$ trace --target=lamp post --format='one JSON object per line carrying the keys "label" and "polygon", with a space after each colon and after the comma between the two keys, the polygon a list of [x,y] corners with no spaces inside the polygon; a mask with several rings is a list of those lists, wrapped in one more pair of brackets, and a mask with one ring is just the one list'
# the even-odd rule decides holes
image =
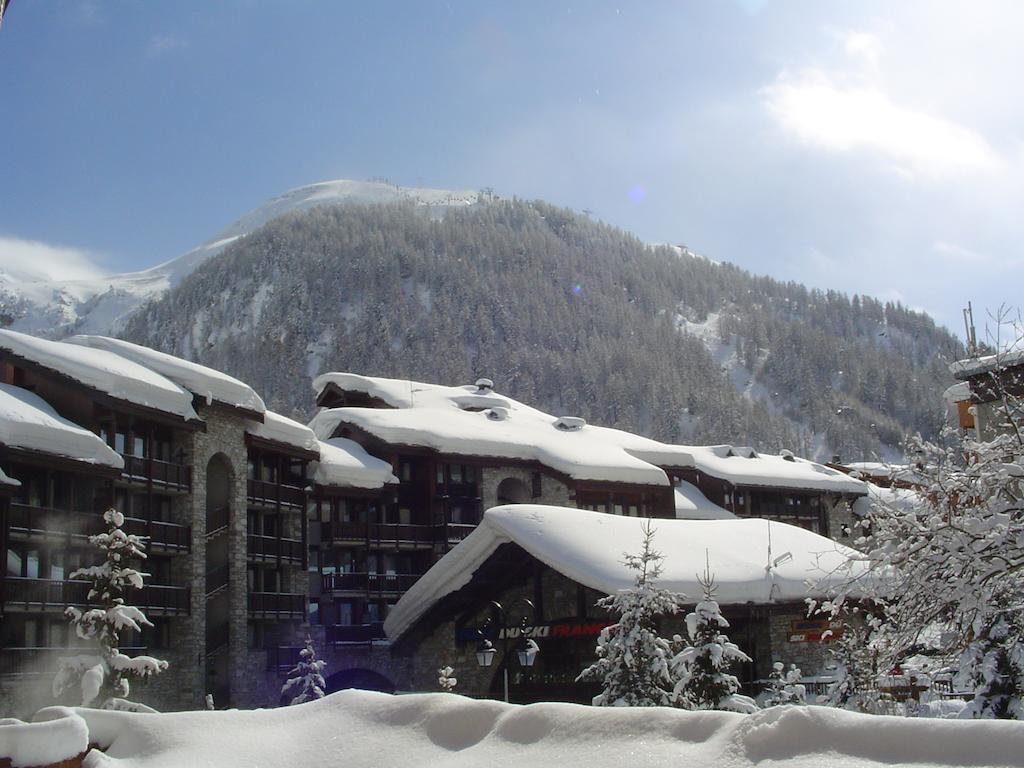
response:
{"label": "lamp post", "polygon": [[497,652],[492,641],[485,636],[489,628],[494,627],[498,637],[502,642],[502,655],[504,702],[509,703],[509,679],[508,674],[509,646],[512,639],[508,622],[512,609],[521,603],[530,610],[530,619],[523,615],[520,623],[515,655],[521,667],[528,669],[533,667],[539,651],[538,645],[532,638],[528,637],[536,623],[536,609],[533,603],[525,598],[518,598],[506,608],[496,601],[489,601],[490,616],[478,630],[480,640],[476,652],[478,664],[481,668],[491,667]]}

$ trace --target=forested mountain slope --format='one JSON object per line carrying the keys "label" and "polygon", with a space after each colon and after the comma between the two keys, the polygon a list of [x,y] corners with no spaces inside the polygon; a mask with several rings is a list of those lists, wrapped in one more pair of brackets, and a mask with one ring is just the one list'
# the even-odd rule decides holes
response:
{"label": "forested mountain slope", "polygon": [[226,370],[259,388],[272,408],[305,417],[313,411],[310,377],[329,369],[457,384],[488,375],[500,391],[545,409],[678,442],[732,442],[772,450],[784,448],[819,457],[836,452],[849,459],[894,454],[905,431],[935,432],[941,417],[941,392],[950,382],[945,363],[959,352],[958,342],[926,316],[895,305],[776,281],[666,247],[651,247],[622,231],[548,204],[512,200],[449,209],[442,218],[412,204],[327,207],[286,215],[235,241],[129,319],[122,336]]}

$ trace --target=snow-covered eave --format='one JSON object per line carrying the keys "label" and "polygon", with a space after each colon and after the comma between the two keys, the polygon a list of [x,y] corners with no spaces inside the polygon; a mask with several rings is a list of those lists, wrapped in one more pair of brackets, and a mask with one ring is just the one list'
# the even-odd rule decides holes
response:
{"label": "snow-covered eave", "polygon": [[[603,547],[602,534],[618,538],[624,527],[639,526],[640,520],[581,510],[537,505],[508,505],[487,510],[480,525],[422,576],[391,610],[385,622],[385,631],[390,640],[397,641],[443,599],[465,587],[499,547],[510,542],[568,579],[605,594],[628,587],[633,577],[625,571],[617,554],[603,552],[595,556],[594,547]],[[810,562],[828,561],[830,553],[849,566],[856,567],[852,551],[820,536],[782,523],[753,519],[709,521],[691,520],[655,520],[655,526],[675,526],[660,543],[670,570],[658,581],[662,587],[686,593],[689,602],[700,592],[696,577],[688,575],[690,563],[675,558],[697,556],[685,550],[692,543],[674,551],[672,545],[711,535],[723,552],[729,549],[728,541],[744,536],[758,550],[757,557],[742,560],[742,577],[720,581],[719,602],[724,605],[800,604],[807,598],[826,598],[833,573],[822,571],[813,579],[805,569]],[[775,541],[777,549],[798,532],[798,541],[823,546],[823,550],[793,550],[796,559],[777,567],[763,567],[761,557],[770,559],[770,542]],[[622,547],[628,550],[630,542],[622,540]],[[764,554],[759,551],[763,538]]]}
{"label": "snow-covered eave", "polygon": [[21,482],[18,480],[9,476],[0,467],[0,493],[11,492],[13,489],[21,486]]}
{"label": "snow-covered eave", "polygon": [[949,369],[953,376],[959,380],[964,381],[970,378],[1002,368],[1007,368],[1024,366],[1024,349],[965,359],[950,363]]}
{"label": "snow-covered eave", "polygon": [[[394,451],[431,451],[441,458],[475,459],[485,463],[542,469],[548,474],[568,484],[584,483],[598,485],[644,487],[654,489],[667,489],[671,487],[671,482],[664,470],[653,465],[640,468],[616,468],[620,477],[609,477],[607,472],[597,471],[581,463],[578,468],[569,472],[543,460],[543,450],[538,450],[539,456],[523,456],[521,451],[515,450],[520,444],[508,442],[509,452],[502,453],[479,450],[461,450],[456,446],[439,447],[429,440],[409,441],[395,438],[391,433],[397,431],[415,431],[367,424],[353,418],[345,418],[345,412],[356,412],[366,409],[354,408],[336,408],[320,411],[309,424],[322,440],[333,435],[341,425],[363,438],[380,445],[383,450]],[[642,459],[636,459],[627,451],[623,451],[629,458],[646,465]],[[628,479],[622,479],[623,471],[631,475]]]}
{"label": "snow-covered eave", "polygon": [[46,451],[19,445],[0,442],[0,449],[4,450],[9,457],[31,464],[43,465],[53,468],[61,468],[87,472],[91,475],[101,475],[114,478],[120,477],[123,469],[123,458],[112,451],[108,461],[84,458],[80,455],[75,455],[53,451]]}
{"label": "snow-covered eave", "polygon": [[247,431],[245,435],[246,444],[258,448],[274,452],[289,455],[296,458],[314,461],[319,459],[319,453],[293,444],[272,439]]}
{"label": "snow-covered eave", "polygon": [[168,421],[194,429],[205,429],[205,422],[190,408],[191,413],[187,415],[151,405],[146,405],[112,394],[80,380],[62,371],[16,353],[6,348],[0,348],[0,357],[6,357],[30,370],[37,371],[63,382],[70,388],[88,391],[92,399],[100,402],[112,404],[121,409],[131,411],[164,422]]}
{"label": "snow-covered eave", "polygon": [[698,471],[711,477],[728,482],[737,488],[763,489],[777,491],[814,492],[828,492],[843,495],[863,496],[867,494],[868,490],[865,483],[854,478],[843,480],[810,479],[806,482],[783,478],[762,477],[756,480],[740,477],[736,474],[699,466]]}

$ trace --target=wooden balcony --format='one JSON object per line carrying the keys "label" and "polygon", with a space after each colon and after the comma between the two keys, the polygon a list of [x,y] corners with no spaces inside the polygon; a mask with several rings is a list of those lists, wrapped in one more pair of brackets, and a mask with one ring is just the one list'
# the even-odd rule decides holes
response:
{"label": "wooden balcony", "polygon": [[390,596],[399,595],[405,592],[420,578],[422,574],[348,573],[322,574],[322,588],[324,592],[345,593],[353,593],[363,596]]}
{"label": "wooden balcony", "polygon": [[268,563],[281,563],[301,566],[304,560],[304,549],[302,540],[250,534],[247,537],[247,556],[250,561]]}
{"label": "wooden balcony", "polygon": [[[4,610],[33,612],[62,611],[68,606],[87,606],[90,582],[63,580],[7,577],[2,581]],[[146,585],[140,590],[130,592],[126,597],[126,603],[142,608],[148,616],[171,616],[188,615],[190,608],[188,588],[159,585]]]}
{"label": "wooden balcony", "polygon": [[321,537],[323,541],[329,541],[340,546],[365,546],[382,549],[431,549],[437,540],[439,531],[437,526],[430,525],[356,522],[331,522],[322,524]]}
{"label": "wooden balcony", "polygon": [[302,487],[253,479],[248,479],[247,484],[247,499],[250,506],[269,508],[280,508],[301,511],[305,510],[307,498],[306,490]]}
{"label": "wooden balcony", "polygon": [[248,592],[248,612],[250,618],[257,619],[291,620],[300,621],[304,620],[307,598],[305,594]]}
{"label": "wooden balcony", "polygon": [[335,644],[369,644],[376,640],[385,640],[386,638],[382,622],[359,625],[334,625],[325,627],[327,643]]}
{"label": "wooden balcony", "polygon": [[192,483],[192,475],[191,466],[177,463],[163,461],[147,457],[139,457],[128,455],[123,455],[125,467],[122,471],[122,478],[133,483],[157,486],[162,490],[187,493],[191,491]]}
{"label": "wooden balcony", "polygon": [[[107,531],[107,525],[100,514],[55,509],[15,503],[11,503],[9,513],[9,531],[13,538],[31,540],[37,539],[62,540],[66,543],[83,543],[86,537]],[[150,521],[130,517],[125,519],[124,529],[126,533],[146,537],[147,551],[170,554],[188,552],[191,548],[191,531],[189,527],[158,521]]]}

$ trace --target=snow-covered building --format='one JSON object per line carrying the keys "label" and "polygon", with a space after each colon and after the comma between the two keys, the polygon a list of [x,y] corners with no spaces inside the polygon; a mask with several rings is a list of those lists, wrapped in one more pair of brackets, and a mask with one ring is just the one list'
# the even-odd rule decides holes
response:
{"label": "snow-covered building", "polygon": [[[642,521],[576,509],[536,505],[511,505],[489,509],[478,527],[416,582],[389,614],[384,625],[395,655],[412,659],[405,678],[396,680],[397,687],[428,691],[439,659],[446,659],[458,672],[460,692],[472,695],[500,694],[502,661],[510,665],[512,699],[519,701],[552,700],[589,701],[594,687],[574,682],[581,670],[593,661],[596,635],[611,619],[596,603],[599,598],[632,586],[636,574],[622,562],[624,553],[637,553],[643,540]],[[810,675],[822,669],[829,660],[827,644],[821,641],[829,622],[808,617],[805,599],[826,597],[828,580],[856,568],[852,550],[804,528],[765,520],[736,518],[712,520],[655,520],[654,546],[664,558],[657,586],[685,594],[687,601],[695,604],[704,590],[698,580],[707,566],[714,577],[715,595],[731,625],[727,634],[753,661],[735,672],[750,689],[768,676],[774,662],[795,663]],[[521,669],[512,658],[496,659],[492,667],[480,668],[475,655],[483,633],[500,651],[504,638],[511,638],[509,657],[513,656],[523,619],[540,650],[532,670]],[[504,625],[487,624],[492,600],[507,608]],[[666,638],[681,630],[682,615],[666,618],[660,631]]]}
{"label": "snow-covered building", "polygon": [[1019,401],[1024,397],[1024,349],[1016,349],[962,360],[950,364],[951,373],[962,383],[947,390],[945,394],[948,407],[955,408],[960,428],[964,430],[973,430],[978,439],[988,441],[997,434],[1004,419],[1000,419],[996,410],[1004,396]]}
{"label": "snow-covered building", "polygon": [[297,646],[306,611],[306,467],[320,458],[319,443],[307,427],[267,411],[261,398],[249,386],[220,372],[119,340],[85,336],[56,342],[0,330],[0,471],[19,485],[0,485],[1,534],[7,565],[0,587],[0,713],[23,712],[53,700],[48,690],[55,661],[77,644],[62,613],[66,606],[86,603],[87,583],[67,579],[75,568],[93,563],[98,556],[86,538],[102,529],[101,512],[112,505],[126,516],[125,530],[147,537],[146,586],[133,598],[154,624],[137,636],[122,636],[122,647],[150,651],[170,661],[170,670],[139,690],[143,698],[163,709],[200,707],[208,691],[219,705],[251,706],[276,703],[280,682],[273,660],[280,646]]}
{"label": "snow-covered building", "polygon": [[539,503],[593,510],[628,517],[709,519],[760,517],[793,524],[837,538],[849,527],[851,503],[868,492],[866,484],[833,469],[789,454],[767,455],[740,446],[674,446],[623,431],[587,424],[580,418],[550,415],[496,392],[490,380],[455,387],[335,372],[321,375],[312,382],[321,410],[309,424],[320,439],[355,445],[393,469],[394,478],[375,480],[382,493],[359,496],[345,490],[317,497],[319,532],[311,531],[311,568],[319,563],[321,591],[314,599],[328,638],[343,641],[384,639],[382,622],[390,607],[445,552],[473,531],[485,509],[508,503]]}

